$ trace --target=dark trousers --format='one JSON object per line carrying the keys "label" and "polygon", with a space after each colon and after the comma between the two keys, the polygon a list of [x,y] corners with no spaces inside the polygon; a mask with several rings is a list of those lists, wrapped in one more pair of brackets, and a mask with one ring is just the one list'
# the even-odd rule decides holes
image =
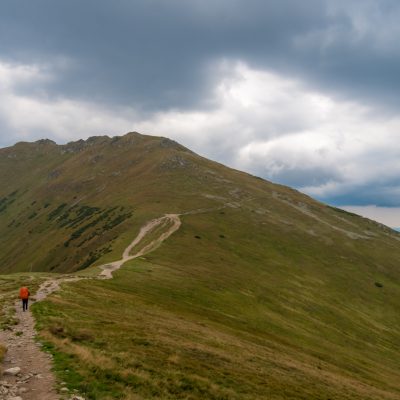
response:
{"label": "dark trousers", "polygon": [[22,299],[23,312],[24,310],[25,312],[28,308],[28,299]]}

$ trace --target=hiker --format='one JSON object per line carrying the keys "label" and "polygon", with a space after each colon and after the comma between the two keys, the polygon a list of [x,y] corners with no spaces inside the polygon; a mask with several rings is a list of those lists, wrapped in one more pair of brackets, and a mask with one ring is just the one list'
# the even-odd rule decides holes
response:
{"label": "hiker", "polygon": [[22,299],[22,303],[23,311],[26,311],[28,308],[28,302],[30,294],[30,293],[27,287],[21,287],[20,289],[20,293],[19,297]]}

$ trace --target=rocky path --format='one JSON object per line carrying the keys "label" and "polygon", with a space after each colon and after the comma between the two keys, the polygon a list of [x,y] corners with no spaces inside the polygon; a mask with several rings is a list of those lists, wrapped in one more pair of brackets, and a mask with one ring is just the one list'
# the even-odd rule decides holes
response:
{"label": "rocky path", "polygon": [[40,344],[34,341],[35,334],[33,318],[31,312],[23,312],[20,303],[16,304],[16,317],[19,322],[11,331],[3,332],[1,337],[1,341],[6,344],[8,349],[3,366],[5,373],[0,384],[0,399],[11,399],[15,400],[26,399],[34,399],[51,400],[60,398],[55,390],[55,378],[51,371],[51,356],[40,350]]}
{"label": "rocky path", "polygon": [[[57,392],[55,378],[52,372],[52,356],[40,350],[42,346],[34,340],[36,333],[34,326],[34,320],[30,311],[23,312],[20,301],[15,302],[17,324],[10,331],[0,331],[0,342],[6,345],[7,351],[3,366],[4,375],[0,379],[0,400],[57,400],[61,399],[84,400],[77,394],[69,394],[67,389],[61,384],[60,393]],[[160,218],[151,221],[141,228],[140,232],[130,245],[125,249],[120,260],[100,266],[101,272],[96,279],[111,279],[114,271],[120,268],[125,262],[144,255],[156,249],[181,226],[179,214],[168,214]],[[89,278],[68,275],[61,278],[48,280],[41,285],[35,297],[36,301],[41,301],[51,294],[59,289],[62,283],[71,282]],[[132,251],[150,233],[156,229],[160,231],[158,237],[144,246],[132,255]]]}

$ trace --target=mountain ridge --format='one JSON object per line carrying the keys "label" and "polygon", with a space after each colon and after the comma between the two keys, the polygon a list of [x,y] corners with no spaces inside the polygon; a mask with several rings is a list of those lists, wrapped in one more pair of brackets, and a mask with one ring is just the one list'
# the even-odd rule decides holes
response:
{"label": "mountain ridge", "polygon": [[[238,201],[249,201],[255,194],[248,191],[255,189],[263,195],[268,191],[268,197],[295,210],[319,224],[324,224],[352,238],[367,238],[366,232],[353,232],[344,216],[352,216],[344,211],[324,205],[293,189],[272,183],[246,173],[228,168],[216,162],[207,160],[174,141],[161,137],[145,136],[134,131],[123,136],[112,137],[98,136],[61,145],[47,139],[32,142],[19,142],[14,146],[0,150],[0,163],[3,173],[0,213],[5,214],[7,208],[13,204],[18,196],[23,196],[18,203],[30,212],[23,221],[9,220],[6,225],[9,229],[18,224],[33,226],[35,220],[46,214],[47,222],[57,221],[61,218],[67,219],[67,211],[82,206],[74,217],[76,221],[69,221],[71,227],[78,226],[79,220],[94,223],[93,216],[102,210],[105,219],[109,213],[114,214],[114,220],[108,219],[110,223],[120,225],[127,219],[139,197],[123,182],[129,182],[140,187],[149,195],[144,206],[157,209],[159,213],[168,212],[169,203],[174,207],[180,203],[178,211],[185,211],[185,198],[189,197],[193,209],[225,202],[239,208]],[[94,244],[85,248],[86,253],[95,252],[101,258],[111,249]],[[385,234],[396,236],[393,230],[366,219],[369,225],[379,227]],[[99,207],[105,197],[110,198],[115,195],[121,199],[119,204],[110,199],[105,207]],[[72,237],[63,241],[65,248],[80,234],[76,230],[71,233]],[[325,222],[329,210],[333,210],[335,222]],[[324,211],[324,218],[313,214],[312,208]],[[81,260],[79,267],[75,258],[75,268],[82,268],[90,262]],[[4,188],[10,186],[9,176],[16,175],[11,183],[12,189],[5,193]],[[110,210],[117,205],[121,207],[120,214]],[[42,208],[35,207],[37,199],[42,199]],[[157,181],[166,189],[157,191]],[[60,270],[60,267],[48,266],[52,270]],[[18,261],[18,256],[14,253],[11,258]],[[154,201],[154,195],[164,199]],[[179,193],[175,202],[172,194]],[[257,213],[266,214],[260,207]],[[112,239],[117,239],[119,229]],[[28,229],[32,234],[35,229]],[[74,268],[71,264],[68,271]],[[39,266],[39,270],[47,269]],[[82,218],[86,213],[88,218]],[[97,240],[99,244],[105,241]]]}

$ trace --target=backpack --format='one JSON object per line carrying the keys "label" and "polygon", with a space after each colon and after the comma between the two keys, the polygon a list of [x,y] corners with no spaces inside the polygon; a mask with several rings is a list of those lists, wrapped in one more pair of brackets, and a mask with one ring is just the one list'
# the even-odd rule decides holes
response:
{"label": "backpack", "polygon": [[22,299],[28,299],[30,294],[29,289],[25,287],[21,287],[20,289],[20,293],[19,297]]}

